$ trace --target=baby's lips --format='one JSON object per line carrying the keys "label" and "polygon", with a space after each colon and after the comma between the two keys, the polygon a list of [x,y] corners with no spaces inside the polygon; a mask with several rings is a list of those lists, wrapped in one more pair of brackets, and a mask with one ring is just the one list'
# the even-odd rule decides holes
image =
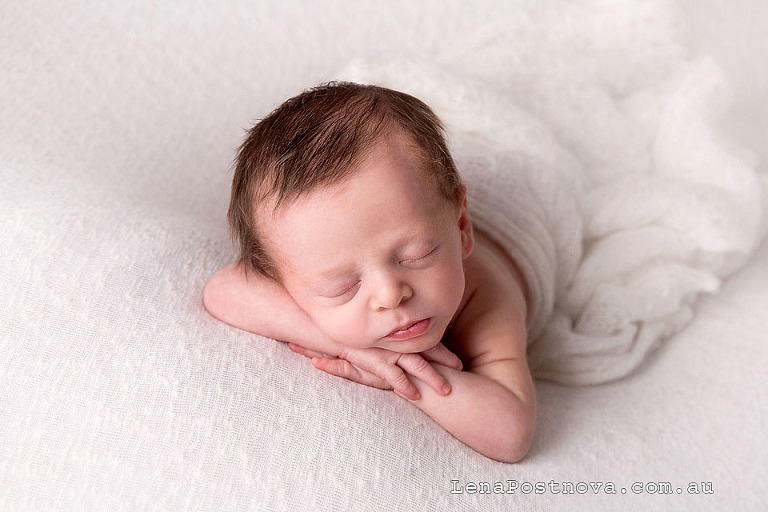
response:
{"label": "baby's lips", "polygon": [[385,338],[397,340],[406,340],[420,336],[428,330],[432,323],[432,318],[427,318],[425,319],[419,320],[412,323],[396,329],[388,334]]}

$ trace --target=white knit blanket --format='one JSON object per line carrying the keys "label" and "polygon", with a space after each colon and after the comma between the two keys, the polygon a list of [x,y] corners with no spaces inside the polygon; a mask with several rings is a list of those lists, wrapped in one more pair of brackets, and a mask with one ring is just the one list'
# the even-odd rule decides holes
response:
{"label": "white knit blanket", "polygon": [[[401,60],[372,64],[357,62],[341,73],[341,78],[382,84],[414,94],[429,103],[445,121],[452,136],[454,156],[469,189],[470,208],[475,226],[495,239],[521,267],[529,287],[529,361],[536,377],[571,384],[601,383],[627,375],[663,340],[689,324],[698,297],[718,290],[721,279],[742,265],[765,232],[763,206],[765,179],[756,173],[753,158],[718,134],[712,124],[728,105],[728,84],[713,60],[688,60],[678,42],[677,25],[664,2],[618,5],[595,12],[582,9],[518,17],[517,26],[499,25],[446,50],[447,58],[438,66]],[[605,19],[622,26],[599,30]],[[531,40],[542,40],[541,46],[531,48]],[[636,22],[652,17],[653,25]]]}

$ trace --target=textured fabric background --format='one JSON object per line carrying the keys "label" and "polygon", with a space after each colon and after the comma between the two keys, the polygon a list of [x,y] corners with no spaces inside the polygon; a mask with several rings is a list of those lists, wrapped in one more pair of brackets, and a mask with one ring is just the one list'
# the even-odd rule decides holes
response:
{"label": "textured fabric background", "polygon": [[[540,415],[537,435],[528,457],[517,466],[492,462],[462,445],[417,410],[392,394],[324,376],[281,344],[233,329],[211,319],[201,306],[201,290],[208,277],[233,256],[224,221],[231,159],[246,127],[286,97],[331,76],[351,59],[400,53],[425,59],[440,52],[443,42],[516,14],[525,2],[321,2],[277,1],[87,3],[72,1],[4,2],[0,7],[0,465],[0,510],[533,510],[761,510],[767,498],[768,320],[768,247],[764,244],[751,263],[700,305],[693,323],[629,378],[606,386],[579,388],[539,384]],[[682,4],[691,25],[691,50],[715,55],[736,82],[736,104],[723,126],[767,159],[766,70],[762,64],[768,15],[763,3],[707,1]],[[614,482],[619,494],[451,494],[452,482]],[[631,483],[669,481],[684,492],[669,496],[633,494]],[[714,495],[687,495],[688,482],[712,481]],[[557,8],[557,2],[538,3],[536,8]]]}

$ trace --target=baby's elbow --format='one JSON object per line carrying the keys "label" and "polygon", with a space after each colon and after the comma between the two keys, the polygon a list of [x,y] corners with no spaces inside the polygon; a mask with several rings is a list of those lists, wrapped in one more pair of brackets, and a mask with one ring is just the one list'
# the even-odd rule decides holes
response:
{"label": "baby's elbow", "polygon": [[519,442],[511,443],[511,446],[505,447],[498,460],[501,462],[513,464],[522,461],[528,453],[531,444],[529,440],[528,442]]}
{"label": "baby's elbow", "polygon": [[528,453],[532,440],[532,436],[508,436],[509,438],[500,443],[491,458],[500,462],[513,464],[522,461]]}
{"label": "baby's elbow", "polygon": [[213,310],[217,309],[217,292],[215,280],[215,275],[207,282],[204,288],[203,293],[203,305],[208,312],[215,317]]}
{"label": "baby's elbow", "polygon": [[506,435],[502,435],[498,440],[492,458],[498,461],[506,463],[517,463],[524,459],[527,455],[533,440],[535,429],[535,407],[534,410],[524,414],[522,418],[518,416],[506,431]]}
{"label": "baby's elbow", "polygon": [[224,321],[223,318],[225,309],[225,303],[227,299],[226,286],[226,279],[225,272],[227,271],[226,267],[220,270],[209,279],[204,288],[203,293],[203,307],[215,318]]}

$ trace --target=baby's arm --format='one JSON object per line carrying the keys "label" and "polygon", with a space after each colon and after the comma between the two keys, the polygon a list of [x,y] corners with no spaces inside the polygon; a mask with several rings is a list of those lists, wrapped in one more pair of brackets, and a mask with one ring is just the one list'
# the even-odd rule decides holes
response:
{"label": "baby's arm", "polygon": [[415,382],[421,393],[421,399],[412,402],[454,436],[481,454],[498,461],[511,463],[518,462],[526,455],[534,435],[536,412],[535,391],[524,359],[511,361],[498,359],[484,366],[474,368],[469,371],[460,371],[436,365],[438,370],[452,386],[453,392],[448,396],[439,396],[421,382]]}
{"label": "baby's arm", "polygon": [[204,305],[212,316],[232,326],[276,340],[292,342],[315,351],[335,356],[339,354],[344,347],[330,338],[321,331],[305,311],[300,308],[281,285],[254,272],[248,274],[240,267],[230,264],[219,270],[206,285],[203,296]]}
{"label": "baby's arm", "polygon": [[445,379],[427,360],[461,370],[461,361],[441,344],[421,354],[396,354],[396,359],[375,357],[369,349],[351,349],[336,342],[320,330],[308,314],[296,304],[294,300],[280,284],[255,273],[246,274],[243,269],[231,264],[221,269],[210,279],[205,288],[203,299],[206,309],[216,318],[235,327],[277,340],[290,342],[292,350],[310,356],[343,357],[365,372],[364,378],[357,378],[358,382],[387,389],[393,389],[410,399],[420,399],[420,393],[408,377],[408,373],[428,384],[440,395],[450,393],[443,388],[448,384]]}
{"label": "baby's arm", "polygon": [[505,462],[518,462],[527,453],[534,434],[536,417],[536,401],[534,384],[527,363],[526,303],[520,277],[510,278],[510,274],[500,271],[498,267],[486,275],[486,279],[465,309],[462,321],[458,322],[453,334],[457,342],[457,349],[466,362],[466,371],[460,372],[446,367],[437,367],[454,389],[448,397],[438,396],[421,383],[417,382],[422,398],[413,402],[453,435],[477,451],[493,459]]}
{"label": "baby's arm", "polygon": [[[469,361],[464,372],[439,365],[433,365],[445,378],[453,389],[449,396],[441,396],[423,382],[417,380],[415,384],[419,390],[421,398],[411,402],[426,413],[451,434],[481,454],[499,461],[513,463],[523,458],[527,452],[533,437],[536,415],[535,388],[528,368],[525,351],[525,325],[511,331],[509,318],[498,318],[498,309],[495,316],[491,311],[486,318],[478,318],[473,321],[480,327],[472,334],[483,336],[482,346]],[[317,367],[335,375],[357,381],[354,366],[339,359],[325,361]]]}

